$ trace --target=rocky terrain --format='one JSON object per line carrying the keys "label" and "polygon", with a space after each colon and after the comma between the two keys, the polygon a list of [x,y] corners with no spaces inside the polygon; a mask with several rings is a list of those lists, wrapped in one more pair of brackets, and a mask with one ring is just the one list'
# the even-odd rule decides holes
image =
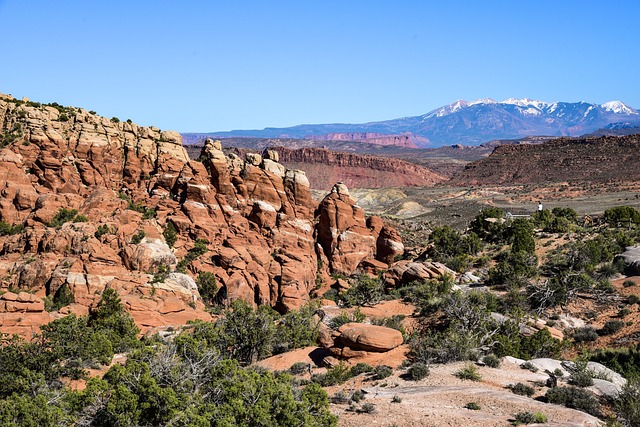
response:
{"label": "rocky terrain", "polygon": [[565,182],[575,183],[580,182],[588,182],[592,184],[620,182],[633,182],[638,180],[640,173],[634,165],[635,152],[640,148],[640,135],[631,136],[569,139],[559,139],[540,144],[502,145],[497,147],[489,157],[467,165],[464,170],[449,181],[450,185],[492,185],[537,184]]}
{"label": "rocky terrain", "polygon": [[[187,320],[212,318],[205,310],[196,282],[202,273],[211,273],[215,279],[218,299],[225,301],[242,299],[254,305],[267,304],[284,311],[305,304],[311,293],[329,272],[352,273],[364,260],[381,268],[403,249],[398,235],[374,218],[366,219],[343,185],[333,189],[315,213],[311,202],[309,182],[303,171],[288,169],[278,162],[278,152],[225,157],[218,142],[208,140],[198,161],[190,161],[179,134],[103,118],[83,109],[40,104],[4,96],[0,100],[1,145],[0,156],[0,219],[4,227],[0,237],[0,272],[3,290],[9,290],[0,306],[0,325],[4,332],[30,335],[42,324],[70,312],[85,314],[108,286],[117,290],[142,331],[162,325],[184,324]],[[315,226],[314,215],[321,219]]]}

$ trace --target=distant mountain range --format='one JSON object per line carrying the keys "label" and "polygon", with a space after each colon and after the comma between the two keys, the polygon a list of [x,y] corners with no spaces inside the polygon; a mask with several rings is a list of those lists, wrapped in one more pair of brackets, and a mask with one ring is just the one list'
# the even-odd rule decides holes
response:
{"label": "distant mountain range", "polygon": [[559,136],[578,136],[590,133],[617,123],[630,123],[636,126],[640,124],[640,112],[619,101],[612,101],[600,105],[584,102],[548,102],[532,100],[527,98],[519,99],[511,98],[500,102],[489,99],[482,99],[471,102],[461,100],[434,110],[424,115],[360,124],[327,124],[301,125],[285,128],[266,128],[262,130],[237,130],[204,134],[184,133],[184,137],[187,142],[208,136],[219,137],[290,138],[317,138],[332,134],[373,133],[383,135],[407,135],[411,137],[411,142],[419,147],[429,148],[455,144],[476,145],[498,139],[514,139],[536,135]]}

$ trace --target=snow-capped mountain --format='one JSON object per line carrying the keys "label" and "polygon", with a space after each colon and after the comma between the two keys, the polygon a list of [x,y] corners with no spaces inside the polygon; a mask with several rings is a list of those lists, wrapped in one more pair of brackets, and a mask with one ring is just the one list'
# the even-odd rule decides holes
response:
{"label": "snow-capped mountain", "polygon": [[212,134],[217,136],[278,137],[301,138],[336,133],[373,132],[383,134],[394,134],[409,133],[422,137],[421,141],[429,140],[426,145],[423,141],[422,146],[429,147],[458,144],[475,145],[498,139],[513,139],[536,135],[555,136],[577,136],[590,133],[613,123],[624,122],[640,122],[640,113],[634,109],[620,101],[610,101],[601,105],[584,102],[547,102],[524,98],[520,99],[510,98],[499,102],[489,98],[469,102],[460,100],[431,111],[423,115],[378,122],[359,124],[336,124],[302,125],[286,128],[267,128],[262,130],[219,132]]}

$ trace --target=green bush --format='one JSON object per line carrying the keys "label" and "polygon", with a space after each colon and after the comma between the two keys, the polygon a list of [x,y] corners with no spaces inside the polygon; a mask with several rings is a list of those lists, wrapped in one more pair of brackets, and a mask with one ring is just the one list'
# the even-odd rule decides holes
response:
{"label": "green bush", "polygon": [[3,220],[1,221],[0,222],[0,236],[11,235],[19,234],[23,229],[23,225],[21,224],[16,224],[12,225]]}
{"label": "green bush", "polygon": [[360,362],[362,363],[357,363],[355,366],[351,367],[351,376],[354,377],[364,373],[370,373],[374,372],[374,367],[368,364],[364,363]]}
{"label": "green bush", "polygon": [[617,414],[623,421],[625,426],[640,426],[640,380],[636,377],[634,378],[630,378],[625,386],[623,386],[622,391],[617,397],[614,403],[614,407]]}
{"label": "green bush", "polygon": [[409,367],[407,374],[408,378],[414,381],[418,381],[424,379],[430,374],[430,370],[428,365],[420,362],[416,362]]}
{"label": "green bush", "polygon": [[337,329],[343,325],[349,323],[355,322],[356,323],[362,323],[366,319],[366,315],[364,315],[360,310],[358,306],[351,314],[347,311],[341,311],[340,314],[331,319],[329,326],[333,329]]}
{"label": "green bush", "polygon": [[103,225],[99,225],[94,235],[100,241],[102,237],[107,234],[113,234],[113,231],[105,224],[101,224]]}
{"label": "green bush", "polygon": [[172,222],[168,221],[165,228],[163,232],[163,235],[167,244],[169,247],[173,247],[175,243],[177,240],[178,233],[176,228]]}
{"label": "green bush", "polygon": [[618,206],[605,210],[603,217],[606,222],[610,224],[615,226],[630,222],[635,223],[640,222],[640,213],[635,208],[628,206]]}
{"label": "green bush", "polygon": [[633,304],[640,304],[640,297],[639,297],[636,295],[629,295],[627,298],[627,303],[632,305]]}
{"label": "green bush", "polygon": [[625,322],[624,322],[620,320],[608,320],[598,332],[599,335],[611,335],[616,333],[622,329],[625,325]]}
{"label": "green bush", "polygon": [[482,377],[478,371],[478,369],[475,365],[468,363],[464,367],[457,371],[454,375],[462,380],[481,381]]}
{"label": "green bush", "polygon": [[509,386],[507,387],[515,394],[530,397],[534,394],[535,391],[534,388],[526,384],[522,383],[517,383]]}
{"label": "green bush", "polygon": [[58,228],[64,224],[64,223],[73,221],[77,217],[78,211],[74,209],[61,208],[55,215],[48,225],[52,227]]}
{"label": "green bush", "polygon": [[384,294],[384,289],[382,280],[378,278],[372,278],[364,274],[359,276],[358,277],[356,283],[352,283],[350,288],[345,292],[338,295],[339,302],[345,307],[362,306],[369,306],[374,305],[381,301]]}
{"label": "green bush", "polygon": [[598,338],[598,334],[594,328],[590,326],[585,326],[583,327],[575,328],[571,335],[575,342],[577,343],[594,341]]}
{"label": "green bush", "polygon": [[514,425],[523,424],[534,424],[532,423],[541,424],[547,422],[547,417],[545,414],[538,412],[533,413],[529,412],[520,412],[515,415],[514,420]]}
{"label": "green bush", "polygon": [[469,402],[463,407],[470,410],[479,410],[481,409],[480,405],[479,405],[475,402]]}
{"label": "green bush", "polygon": [[147,234],[143,231],[145,230],[140,230],[131,238],[130,243],[133,244],[140,244],[145,237],[146,235]]}
{"label": "green bush", "polygon": [[75,297],[73,293],[66,282],[54,293],[52,300],[53,303],[50,311],[57,311],[61,308],[69,305],[75,302]]}
{"label": "green bush", "polygon": [[575,387],[555,387],[548,390],[545,395],[547,402],[557,404],[563,405],[567,407],[583,411],[595,416],[600,416],[600,404],[594,395],[587,390]]}
{"label": "green bush", "polygon": [[294,375],[298,375],[306,373],[309,369],[309,364],[304,362],[296,362],[290,367],[288,371],[292,374]]}
{"label": "green bush", "polygon": [[392,368],[386,365],[378,365],[380,366],[376,366],[373,372],[374,374],[374,379],[379,380],[386,378],[392,375],[394,373],[393,372]]}
{"label": "green bush", "polygon": [[484,362],[486,366],[493,368],[498,368],[500,365],[501,359],[496,356],[492,354],[483,357],[482,361]]}
{"label": "green bush", "polygon": [[623,283],[623,287],[626,288],[635,286],[637,284],[632,280],[625,280]]}
{"label": "green bush", "polygon": [[321,387],[328,387],[341,384],[345,382],[351,378],[350,369],[342,364],[327,369],[327,372],[322,374],[313,374],[310,381],[318,383]]}
{"label": "green bush", "polygon": [[400,396],[396,395],[394,395],[391,401],[391,403],[400,403],[402,402],[402,398]]}
{"label": "green bush", "polygon": [[218,290],[216,277],[212,272],[199,272],[196,282],[198,289],[200,295],[204,303],[211,305],[213,304]]}

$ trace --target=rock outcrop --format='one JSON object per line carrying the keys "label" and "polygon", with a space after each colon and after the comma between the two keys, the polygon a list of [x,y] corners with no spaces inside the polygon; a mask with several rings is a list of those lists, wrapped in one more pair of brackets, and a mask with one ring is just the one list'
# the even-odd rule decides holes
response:
{"label": "rock outcrop", "polygon": [[394,257],[404,252],[404,247],[398,234],[385,226],[380,218],[374,216],[366,220],[363,211],[350,196],[347,188],[342,182],[334,185],[332,191],[322,201],[318,207],[316,213],[318,220],[316,228],[316,238],[322,250],[322,256],[328,260],[330,272],[338,274],[351,274],[364,260],[375,259],[386,262],[392,262]]}
{"label": "rock outcrop", "polygon": [[[289,169],[279,162],[279,152],[272,150],[244,157],[224,154],[219,141],[207,140],[197,161],[190,161],[177,133],[101,117],[83,109],[39,104],[0,95],[0,273],[2,290],[15,289],[21,293],[8,293],[0,302],[0,327],[28,336],[53,318],[69,313],[86,314],[107,287],[115,288],[142,330],[209,318],[194,279],[206,271],[215,277],[219,301],[242,299],[254,305],[267,304],[284,311],[302,306],[330,264],[342,273],[351,275],[365,257],[373,260],[377,253],[386,262],[403,248],[396,232],[378,221],[367,224],[363,213],[348,197],[328,202],[322,223],[339,230],[333,249],[331,240],[322,242],[319,250],[314,236],[327,233],[316,230],[308,178],[303,171]],[[67,305],[51,313],[44,310],[44,297],[58,303],[67,294]],[[332,262],[318,262],[318,256],[326,258],[324,244]]]}
{"label": "rock outcrop", "polygon": [[426,281],[434,279],[438,279],[448,275],[455,279],[457,274],[443,264],[438,262],[425,262],[402,260],[395,263],[383,274],[383,278],[387,286],[391,288],[403,286],[415,281]]}

